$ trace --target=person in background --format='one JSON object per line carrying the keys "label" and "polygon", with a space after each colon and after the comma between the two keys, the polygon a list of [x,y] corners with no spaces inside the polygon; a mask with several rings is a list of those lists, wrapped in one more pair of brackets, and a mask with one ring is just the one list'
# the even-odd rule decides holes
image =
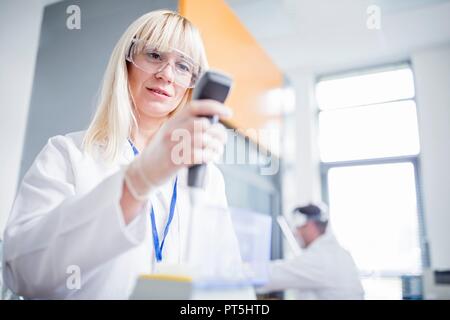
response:
{"label": "person in background", "polygon": [[328,225],[328,208],[323,204],[316,205],[310,204],[294,209],[292,225],[294,235],[299,245],[304,249],[302,253],[290,259],[272,261],[269,266],[268,282],[264,286],[257,289],[258,294],[289,289],[293,289],[296,299],[364,299],[364,293],[357,268],[350,254],[339,244]]}

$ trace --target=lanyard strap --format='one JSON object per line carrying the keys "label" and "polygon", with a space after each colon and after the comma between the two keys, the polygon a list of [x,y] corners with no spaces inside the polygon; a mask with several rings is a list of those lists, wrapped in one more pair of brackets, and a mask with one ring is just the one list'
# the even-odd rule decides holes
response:
{"label": "lanyard strap", "polygon": [[[177,199],[177,181],[178,177],[176,177],[174,185],[173,190],[170,206],[169,214],[167,223],[164,229],[163,235],[161,243],[160,242],[156,226],[155,215],[153,205],[152,205],[150,213],[152,228],[153,242],[155,251],[155,255],[157,262],[162,261],[162,253],[165,240],[171,223],[173,218]],[[135,156],[139,154],[139,152],[132,142],[128,139],[129,142],[133,150]]]}
{"label": "lanyard strap", "polygon": [[153,206],[152,206],[150,215],[151,219],[152,226],[153,240],[155,251],[155,255],[158,262],[162,261],[162,252],[165,240],[171,223],[174,215],[174,211],[176,203],[177,197],[177,178],[176,178],[173,189],[173,192],[171,200],[168,220],[166,225],[164,231],[161,244],[159,242],[158,232],[157,232],[155,219],[155,215]]}

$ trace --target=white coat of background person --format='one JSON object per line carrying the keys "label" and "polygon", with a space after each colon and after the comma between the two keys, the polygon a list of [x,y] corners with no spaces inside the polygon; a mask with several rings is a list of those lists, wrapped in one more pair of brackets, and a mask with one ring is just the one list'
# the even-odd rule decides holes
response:
{"label": "white coat of background person", "polygon": [[[204,47],[198,31],[189,21],[175,12],[159,10],[145,14],[131,24],[115,46],[106,70],[96,113],[87,131],[52,137],[41,151],[24,177],[17,194],[4,234],[3,276],[8,287],[18,294],[28,298],[59,299],[128,299],[138,274],[154,272],[157,261],[156,251],[162,248],[162,262],[176,264],[185,260],[190,205],[187,183],[187,167],[193,164],[208,162],[221,156],[226,138],[226,131],[223,125],[210,123],[204,116],[218,115],[221,119],[231,116],[230,108],[211,100],[191,101],[192,90],[201,72],[208,68]],[[214,255],[218,260],[213,262],[229,269],[240,266],[241,260],[237,241],[228,211],[222,210],[222,214],[211,214],[204,220],[197,219],[199,232],[214,225],[221,226],[212,239],[207,239],[221,255]],[[216,166],[208,164],[205,186],[205,201],[213,206],[227,207],[223,176]],[[173,150],[181,145],[172,136],[178,129],[192,137],[188,144],[182,144],[177,154],[184,156],[181,162],[173,160]],[[80,276],[80,286],[69,285],[68,278],[76,273]],[[164,229],[170,220],[171,202],[176,198],[172,219],[164,241]],[[156,246],[154,225],[160,246]]]}
{"label": "white coat of background person", "polygon": [[328,211],[325,204],[315,205],[309,205],[294,209],[292,224],[294,235],[298,243],[304,250],[299,254],[289,259],[271,261],[268,270],[268,281],[264,286],[257,289],[257,293],[264,293],[292,289],[296,299],[318,299],[323,300],[364,299],[364,293],[359,276],[358,270],[349,252],[342,248],[328,226]]}

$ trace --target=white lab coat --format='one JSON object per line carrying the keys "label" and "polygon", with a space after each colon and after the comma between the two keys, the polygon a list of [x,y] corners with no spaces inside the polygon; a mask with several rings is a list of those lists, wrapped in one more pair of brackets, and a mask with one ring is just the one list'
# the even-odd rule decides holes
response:
{"label": "white lab coat", "polygon": [[[131,293],[138,274],[154,272],[156,265],[149,216],[150,204],[154,206],[158,233],[161,238],[168,214],[174,179],[161,187],[152,195],[148,204],[129,225],[125,225],[119,202],[122,191],[125,167],[135,157],[128,142],[124,141],[123,153],[117,163],[111,166],[99,161],[82,151],[80,146],[85,132],[77,132],[62,136],[51,137],[23,179],[11,212],[4,235],[3,277],[8,287],[18,294],[30,298],[57,299],[127,299]],[[188,220],[191,212],[187,184],[187,169],[178,172],[178,195],[174,217],[164,244],[163,262],[177,264],[185,258],[184,246],[187,240]],[[222,215],[208,212],[208,219],[197,219],[197,231],[211,227],[213,223],[221,228],[214,233],[214,239],[206,239],[220,255],[215,254],[216,263],[226,267],[240,265],[241,261],[237,242],[228,211],[221,211]],[[213,165],[208,165],[205,189],[207,203],[217,206],[227,207],[223,177],[219,169]],[[81,276],[81,289],[73,288],[73,278],[68,280],[78,269]],[[206,252],[199,255],[205,258]]]}
{"label": "white lab coat", "polygon": [[293,289],[294,298],[302,300],[307,299],[333,300],[350,299],[364,299],[364,293],[357,268],[349,252],[342,248],[330,230],[326,233],[318,238],[307,248],[299,255],[287,260],[276,260],[271,262],[269,266],[269,281],[262,287],[256,291],[260,293]]}

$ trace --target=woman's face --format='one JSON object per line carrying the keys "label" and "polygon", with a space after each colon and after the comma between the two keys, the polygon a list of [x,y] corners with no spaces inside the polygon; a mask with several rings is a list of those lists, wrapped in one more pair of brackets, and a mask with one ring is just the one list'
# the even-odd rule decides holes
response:
{"label": "woman's face", "polygon": [[128,63],[128,76],[130,87],[134,102],[140,117],[144,116],[148,118],[165,118],[179,105],[187,89],[178,85],[174,81],[174,72],[172,63],[168,64],[161,70],[153,74],[148,73],[137,67],[132,63]]}

